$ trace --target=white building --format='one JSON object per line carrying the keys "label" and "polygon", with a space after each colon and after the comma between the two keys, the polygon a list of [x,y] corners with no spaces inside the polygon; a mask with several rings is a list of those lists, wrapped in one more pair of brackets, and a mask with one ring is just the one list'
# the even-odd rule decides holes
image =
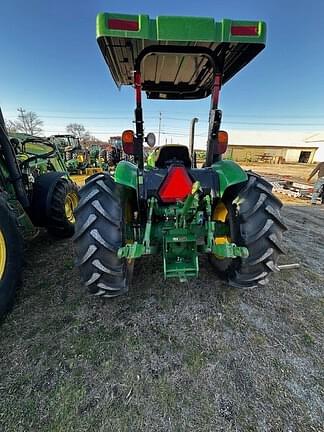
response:
{"label": "white building", "polygon": [[317,133],[310,136],[304,132],[280,131],[260,131],[234,130],[229,132],[229,152],[232,151],[234,159],[242,161],[249,158],[253,161],[257,160],[263,153],[273,157],[273,160],[280,158],[287,163],[312,162],[324,161],[324,133]]}
{"label": "white building", "polygon": [[324,161],[324,132],[319,132],[321,133],[317,133],[310,136],[305,139],[305,142],[307,145],[314,146],[318,147],[314,160],[318,162],[323,161]]}

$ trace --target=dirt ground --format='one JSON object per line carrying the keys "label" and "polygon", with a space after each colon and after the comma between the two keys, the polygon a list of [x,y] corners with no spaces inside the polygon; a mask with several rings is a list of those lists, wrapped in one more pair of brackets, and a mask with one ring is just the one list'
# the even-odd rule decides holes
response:
{"label": "dirt ground", "polygon": [[0,432],[49,431],[214,431],[323,431],[324,405],[323,370],[324,206],[314,206],[288,199],[282,211],[289,229],[285,237],[286,254],[280,263],[301,263],[301,269],[277,273],[262,290],[241,291],[229,288],[214,275],[206,259],[201,259],[200,278],[186,283],[163,279],[161,262],[152,258],[137,262],[133,287],[127,296],[110,301],[90,297],[81,286],[78,273],[73,264],[73,252],[71,240],[52,243],[45,232],[28,249],[23,284],[16,306],[0,328]]}
{"label": "dirt ground", "polygon": [[[245,169],[254,171],[262,175],[271,179],[271,177],[280,177],[296,181],[305,182],[309,175],[316,165],[314,164],[303,164],[299,163],[293,164],[276,164],[254,163],[240,165]],[[83,175],[72,175],[73,180],[79,185],[83,185],[85,180],[87,176]],[[315,179],[313,178],[311,182],[313,183]]]}
{"label": "dirt ground", "polygon": [[[279,176],[283,178],[288,179],[295,181],[306,182],[307,178],[314,168],[315,168],[316,164],[303,164],[299,163],[293,164],[277,164],[255,163],[247,164],[240,165],[245,169],[254,171],[266,177]],[[311,183],[315,182],[315,178],[311,179]]]}

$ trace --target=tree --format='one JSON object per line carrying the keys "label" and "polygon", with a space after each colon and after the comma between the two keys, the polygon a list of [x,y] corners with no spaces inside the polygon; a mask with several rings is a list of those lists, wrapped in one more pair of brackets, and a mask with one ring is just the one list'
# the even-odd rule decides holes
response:
{"label": "tree", "polygon": [[6,120],[5,122],[6,128],[8,133],[13,133],[17,132],[17,126],[15,121],[10,120]]}
{"label": "tree", "polygon": [[21,132],[32,135],[39,135],[42,131],[43,122],[36,113],[32,111],[28,112],[22,108],[18,108],[18,118],[15,122],[11,122],[11,127],[15,127],[16,131]]}
{"label": "tree", "polygon": [[90,132],[85,129],[84,125],[76,123],[71,123],[66,126],[66,132],[75,136],[80,139],[81,145],[85,146],[88,141],[89,141],[90,137]]}
{"label": "tree", "polygon": [[90,136],[88,140],[87,139],[87,144],[90,148],[91,145],[98,145],[98,146],[103,148],[107,147],[108,143],[109,142],[104,141],[99,139],[94,136]]}

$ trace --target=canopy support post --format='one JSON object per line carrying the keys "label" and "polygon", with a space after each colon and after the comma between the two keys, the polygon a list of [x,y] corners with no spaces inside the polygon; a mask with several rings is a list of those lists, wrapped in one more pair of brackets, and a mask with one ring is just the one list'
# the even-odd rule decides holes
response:
{"label": "canopy support post", "polygon": [[211,99],[211,105],[209,115],[209,124],[207,145],[206,158],[205,166],[210,166],[221,159],[221,155],[218,149],[218,134],[220,127],[222,116],[222,111],[218,109],[218,105],[221,86],[222,73],[216,73],[214,79],[212,92]]}
{"label": "canopy support post", "polygon": [[134,75],[135,97],[136,101],[135,116],[135,126],[136,130],[135,145],[135,153],[139,169],[142,170],[144,166],[143,150],[144,134],[144,126],[142,104],[142,93],[141,95],[142,88],[141,79],[141,75],[140,71],[135,71]]}

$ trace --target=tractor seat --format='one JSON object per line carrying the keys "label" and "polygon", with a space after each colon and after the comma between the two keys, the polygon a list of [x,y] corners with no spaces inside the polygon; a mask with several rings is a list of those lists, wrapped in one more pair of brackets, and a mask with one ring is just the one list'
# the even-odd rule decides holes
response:
{"label": "tractor seat", "polygon": [[191,168],[191,160],[189,154],[189,148],[184,145],[166,145],[160,147],[158,151],[158,155],[155,161],[155,167],[160,168],[165,168],[171,164],[178,162],[182,162],[186,168]]}

